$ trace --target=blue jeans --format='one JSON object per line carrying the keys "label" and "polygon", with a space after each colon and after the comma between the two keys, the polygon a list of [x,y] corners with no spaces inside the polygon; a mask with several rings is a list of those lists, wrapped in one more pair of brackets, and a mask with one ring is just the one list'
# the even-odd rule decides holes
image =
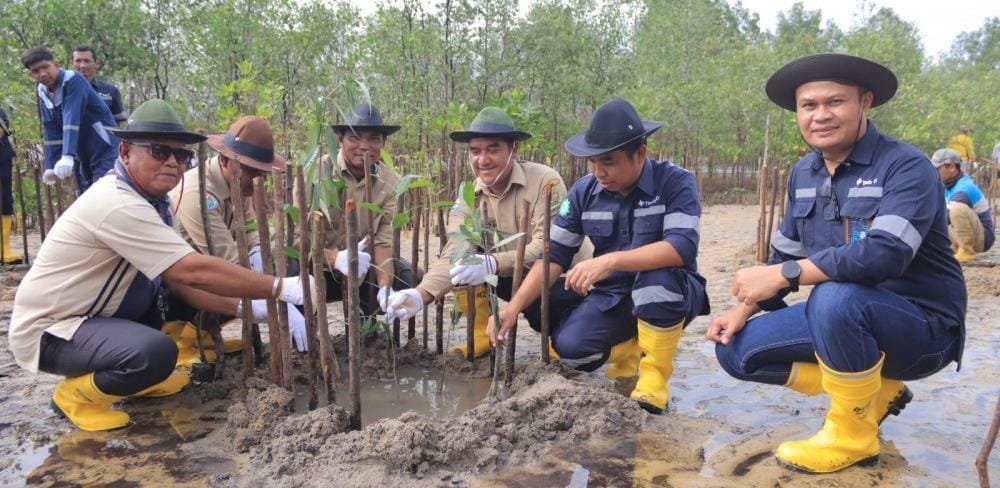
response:
{"label": "blue jeans", "polygon": [[916,380],[935,373],[957,358],[963,339],[958,331],[946,334],[934,334],[922,311],[904,298],[888,291],[852,283],[824,282],[814,288],[807,301],[750,320],[728,345],[717,344],[716,354],[721,366],[732,376],[742,380],[781,385],[786,384],[793,362],[816,362],[817,355],[829,368],[844,372],[860,372],[871,368],[879,361],[880,351],[886,353],[881,376],[901,380]]}

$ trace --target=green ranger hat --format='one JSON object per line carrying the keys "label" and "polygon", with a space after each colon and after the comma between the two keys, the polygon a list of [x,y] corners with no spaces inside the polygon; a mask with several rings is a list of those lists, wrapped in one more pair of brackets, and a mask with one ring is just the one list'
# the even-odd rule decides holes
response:
{"label": "green ranger hat", "polygon": [[142,104],[132,112],[128,119],[126,127],[122,129],[115,127],[106,127],[106,129],[124,140],[150,139],[155,140],[171,139],[181,141],[187,144],[194,144],[204,141],[207,137],[186,130],[175,110],[166,101],[159,99],[151,99]]}
{"label": "green ranger hat", "polygon": [[515,130],[513,121],[505,111],[497,107],[489,106],[484,108],[479,112],[466,131],[455,131],[450,133],[450,138],[457,142],[467,143],[470,139],[478,137],[508,137],[520,142],[533,137],[529,133]]}

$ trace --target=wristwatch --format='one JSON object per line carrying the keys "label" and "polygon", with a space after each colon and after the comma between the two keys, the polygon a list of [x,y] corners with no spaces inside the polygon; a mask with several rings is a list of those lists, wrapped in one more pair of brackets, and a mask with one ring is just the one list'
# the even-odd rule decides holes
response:
{"label": "wristwatch", "polygon": [[791,260],[783,263],[781,267],[781,275],[789,282],[788,290],[791,292],[795,292],[799,290],[799,285],[801,272],[801,268],[797,261]]}

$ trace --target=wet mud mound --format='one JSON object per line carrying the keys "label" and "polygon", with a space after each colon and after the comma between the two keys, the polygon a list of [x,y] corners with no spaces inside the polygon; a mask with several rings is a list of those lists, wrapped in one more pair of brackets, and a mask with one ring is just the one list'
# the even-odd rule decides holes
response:
{"label": "wet mud mound", "polygon": [[[647,415],[631,401],[600,385],[569,379],[556,372],[558,365],[525,367],[512,385],[510,398],[496,402],[486,401],[457,418],[439,420],[408,412],[396,418],[380,420],[360,431],[327,436],[321,434],[339,426],[336,413],[316,411],[281,433],[272,428],[263,435],[262,443],[251,452],[251,458],[261,461],[248,485],[252,486],[268,483],[318,485],[329,482],[341,486],[364,486],[371,481],[364,473],[410,483],[450,480],[457,484],[473,476],[532,461],[549,450],[556,442],[580,442],[599,437],[623,435],[640,431]],[[317,436],[303,442],[303,433],[318,429]]]}

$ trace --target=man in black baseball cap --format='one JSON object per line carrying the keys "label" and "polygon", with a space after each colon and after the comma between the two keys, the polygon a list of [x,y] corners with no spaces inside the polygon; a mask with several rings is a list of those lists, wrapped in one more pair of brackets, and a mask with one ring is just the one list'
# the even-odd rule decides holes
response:
{"label": "man in black baseball cap", "polygon": [[[706,338],[717,343],[716,353],[722,367],[735,378],[785,386],[810,396],[826,392],[832,400],[822,430],[811,439],[783,442],[775,452],[780,463],[805,472],[824,473],[879,461],[878,425],[890,414],[899,414],[913,395],[902,382],[925,377],[960,359],[964,342],[965,290],[962,272],[951,251],[943,188],[928,158],[915,147],[880,133],[868,117],[869,110],[890,100],[898,87],[892,71],[870,60],[843,54],[826,53],[807,56],[784,65],[767,80],[766,93],[775,104],[794,112],[803,139],[814,149],[790,170],[786,217],[772,239],[770,265],[745,268],[735,274],[732,289],[740,304],[712,320]],[[781,298],[801,285],[815,285],[806,301],[786,307]],[[752,320],[747,320],[762,309],[773,311]]]}

